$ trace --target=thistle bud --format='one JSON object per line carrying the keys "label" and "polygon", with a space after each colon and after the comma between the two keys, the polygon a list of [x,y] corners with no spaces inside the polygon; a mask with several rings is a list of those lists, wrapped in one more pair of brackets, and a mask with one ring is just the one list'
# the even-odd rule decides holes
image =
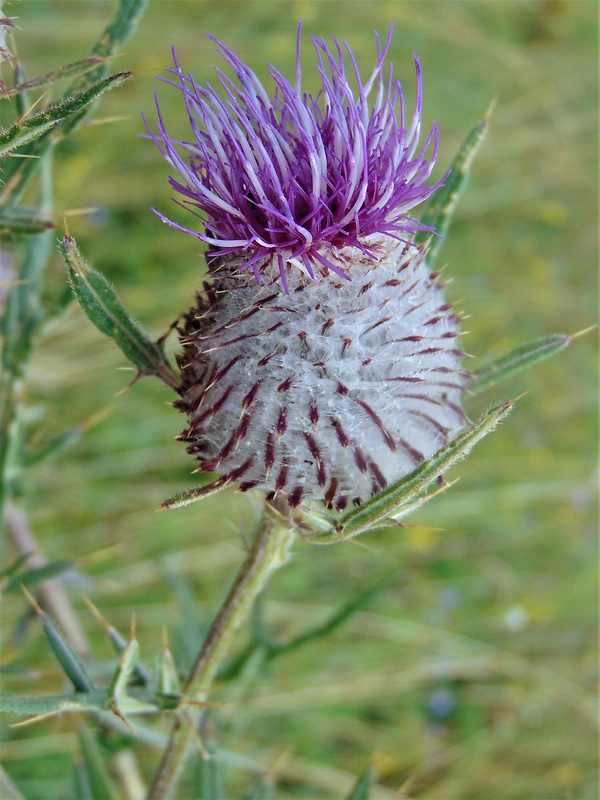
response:
{"label": "thistle bud", "polygon": [[208,280],[178,327],[182,343],[179,409],[189,417],[182,437],[204,471],[218,474],[218,484],[236,483],[242,491],[252,488],[286,498],[291,508],[314,500],[339,511],[362,502],[415,468],[456,435],[466,420],[460,404],[466,377],[457,343],[459,318],[443,297],[443,286],[426,265],[426,247],[415,246],[414,233],[427,228],[407,213],[444,183],[428,184],[438,147],[435,123],[420,150],[421,108],[421,68],[416,58],[417,88],[415,111],[407,121],[401,85],[384,66],[391,41],[378,48],[378,61],[369,79],[363,82],[350,47],[313,38],[322,88],[316,97],[301,91],[298,36],[298,68],[294,87],[272,66],[275,91],[272,98],[248,67],[220,43],[219,48],[235,77],[218,70],[221,95],[209,85],[201,87],[175,63],[167,81],[181,92],[194,136],[191,143],[170,139],[158,105],[157,132],[149,132],[178,176],[170,179],[181,204],[203,218],[205,229],[184,228],[156,211],[161,219],[207,243]]}

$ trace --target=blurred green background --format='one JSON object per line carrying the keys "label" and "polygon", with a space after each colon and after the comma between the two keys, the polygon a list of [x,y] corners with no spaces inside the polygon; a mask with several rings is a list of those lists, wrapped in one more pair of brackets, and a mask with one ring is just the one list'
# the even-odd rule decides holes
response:
{"label": "blurred green background", "polygon": [[[240,757],[227,773],[224,798],[251,790],[254,768],[274,771],[277,798],[340,798],[370,760],[380,776],[374,798],[408,797],[435,800],[543,800],[596,797],[597,737],[595,726],[597,603],[596,476],[596,361],[594,332],[574,342],[570,350],[467,406],[473,416],[486,404],[527,391],[510,419],[451,474],[461,482],[414,516],[408,529],[373,534],[353,543],[319,549],[297,542],[294,560],[274,578],[263,607],[268,631],[283,640],[320,621],[355,595],[394,575],[393,581],[331,637],[310,644],[231,687],[214,691],[214,700],[236,701],[211,716],[217,742]],[[409,99],[414,97],[413,51],[424,65],[424,118],[440,123],[439,175],[446,169],[462,137],[496,99],[490,131],[442,252],[451,298],[468,316],[464,341],[473,366],[526,340],[554,332],[573,333],[597,322],[597,3],[577,0],[462,1],[234,0],[150,0],[148,12],[113,69],[135,69],[135,78],[103,99],[96,121],[59,146],[56,211],[95,208],[94,213],[67,217],[85,256],[114,283],[128,308],[158,337],[189,303],[204,271],[197,240],[163,226],[149,210],[152,205],[174,215],[165,165],[152,143],[140,139],[140,109],[154,119],[152,92],[158,86],[165,115],[173,129],[186,124],[177,94],[154,79],[170,62],[170,44],[199,82],[214,80],[215,48],[205,34],[216,34],[267,81],[268,61],[293,76],[297,20],[304,20],[304,86],[316,85],[309,34],[348,39],[365,74],[375,62],[374,29],[383,35],[394,22],[393,62]],[[24,503],[48,559],[78,558],[78,570],[69,578],[69,594],[101,663],[112,659],[110,647],[81,599],[85,592],[123,632],[134,613],[143,654],[152,661],[165,625],[180,664],[189,663],[244,554],[239,533],[250,529],[256,513],[250,499],[229,493],[169,514],[153,513],[163,499],[194,485],[194,464],[174,438],[183,426],[166,389],[148,379],[119,394],[132,378],[120,353],[74,307],[44,334],[27,383],[32,435],[40,441],[86,419],[100,419],[68,453],[31,473]],[[4,9],[18,18],[17,47],[30,76],[85,56],[115,9],[109,0],[21,0]],[[5,767],[28,798],[72,798],[73,719],[68,717],[21,730],[4,728]],[[5,682],[12,692],[60,691],[62,678],[35,624],[10,659],[28,672]],[[4,607],[4,633],[8,638],[26,608],[22,597],[9,596]],[[52,265],[47,294],[58,297],[64,285],[64,268],[57,255]],[[141,765],[147,779],[157,763],[157,751],[147,748]]]}

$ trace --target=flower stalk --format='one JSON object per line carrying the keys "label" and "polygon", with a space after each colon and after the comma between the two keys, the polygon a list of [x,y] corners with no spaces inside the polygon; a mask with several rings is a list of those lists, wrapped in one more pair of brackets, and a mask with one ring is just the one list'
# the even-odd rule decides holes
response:
{"label": "flower stalk", "polygon": [[232,637],[248,613],[273,571],[287,563],[292,533],[286,514],[275,504],[266,503],[256,537],[223,605],[216,617],[199,654],[186,680],[169,743],[165,751],[158,771],[148,796],[148,800],[161,800],[173,796],[192,743],[197,736],[196,731],[200,710],[196,705],[202,702],[211,686],[219,666],[228,651]]}

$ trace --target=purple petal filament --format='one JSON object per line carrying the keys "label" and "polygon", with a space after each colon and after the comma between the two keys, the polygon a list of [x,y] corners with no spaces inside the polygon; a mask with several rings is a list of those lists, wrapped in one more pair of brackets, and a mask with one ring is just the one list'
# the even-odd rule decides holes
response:
{"label": "purple petal filament", "polygon": [[[148,131],[177,175],[169,178],[178,203],[202,219],[201,229],[179,225],[157,210],[160,219],[210,245],[209,257],[242,252],[247,256],[241,269],[253,269],[257,284],[266,266],[275,263],[286,291],[288,263],[299,265],[313,278],[316,265],[349,280],[350,276],[325,255],[329,248],[352,246],[371,256],[367,241],[372,234],[383,234],[405,241],[426,227],[407,213],[428,198],[446,179],[428,186],[437,151],[437,127],[434,122],[423,146],[419,148],[422,111],[421,67],[415,57],[417,88],[415,108],[410,120],[406,119],[402,86],[385,64],[391,42],[391,29],[383,49],[377,38],[378,59],[371,76],[364,82],[349,46],[334,39],[331,49],[322,38],[312,37],[322,87],[316,96],[301,91],[299,28],[295,86],[273,66],[269,69],[276,88],[271,98],[255,74],[230,50],[211,36],[234,78],[217,69],[218,87],[198,85],[191,74],[184,73],[173,49],[174,66],[164,81],[181,91],[191,129],[191,141],[171,139],[157,99],[156,132]],[[349,72],[358,89],[350,88]]]}

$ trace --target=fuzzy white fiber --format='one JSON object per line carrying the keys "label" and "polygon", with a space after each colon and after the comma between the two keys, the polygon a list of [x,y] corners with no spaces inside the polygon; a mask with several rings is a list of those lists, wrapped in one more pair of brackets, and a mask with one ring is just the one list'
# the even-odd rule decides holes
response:
{"label": "fuzzy white fiber", "polygon": [[288,270],[289,295],[282,293],[277,266],[262,265],[260,286],[249,272],[240,272],[241,258],[229,259],[214,270],[207,293],[189,313],[181,334],[184,347],[180,409],[189,415],[189,427],[182,436],[205,469],[240,484],[240,489],[255,487],[287,497],[292,506],[312,499],[340,509],[353,502],[364,501],[383,486],[404,476],[453,437],[467,421],[460,404],[466,378],[456,341],[459,319],[443,298],[443,288],[427,267],[424,249],[379,235],[368,243],[378,254],[372,259],[356,248],[327,249],[326,256],[352,277],[348,282],[321,268],[314,282],[295,265]]}

